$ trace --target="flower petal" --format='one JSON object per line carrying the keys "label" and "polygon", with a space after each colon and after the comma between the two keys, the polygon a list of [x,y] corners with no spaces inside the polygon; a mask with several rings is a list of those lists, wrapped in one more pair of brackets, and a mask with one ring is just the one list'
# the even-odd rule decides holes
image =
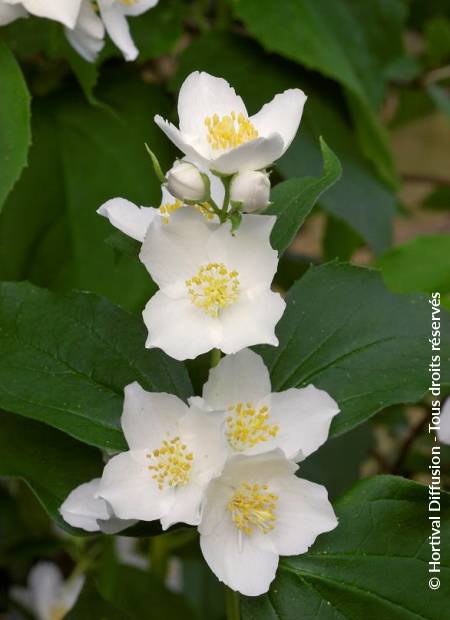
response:
{"label": "flower petal", "polygon": [[274,133],[266,137],[260,137],[245,143],[214,159],[209,160],[208,164],[210,169],[226,174],[232,174],[239,171],[248,170],[257,170],[262,169],[270,165],[280,157],[284,151],[284,145],[282,137],[278,133]]}
{"label": "flower petal", "polygon": [[326,391],[317,389],[312,385],[299,389],[294,388],[278,393],[271,394],[270,411],[270,422],[279,425],[279,432],[275,441],[276,445],[283,449],[287,458],[297,461],[299,455],[305,458],[319,448],[327,439],[331,422],[334,416],[339,413],[339,406]]}
{"label": "flower petal", "polygon": [[180,433],[184,443],[188,445],[194,456],[192,471],[192,478],[199,485],[205,486],[212,478],[220,475],[228,455],[228,447],[223,434],[224,413],[220,412],[205,413],[194,406],[179,424]]}
{"label": "flower petal", "polygon": [[27,13],[24,8],[20,5],[16,5],[0,4],[0,26],[3,26],[13,22],[17,19],[23,17],[27,17]]}
{"label": "flower petal", "polygon": [[208,380],[203,387],[203,398],[206,404],[213,409],[226,410],[229,406],[237,403],[250,401],[255,404],[270,394],[271,386],[269,373],[261,357],[249,349],[244,349],[235,354],[225,356],[215,368],[211,369]]}
{"label": "flower petal", "polygon": [[295,555],[306,552],[320,534],[334,529],[338,523],[331,504],[328,499],[325,487],[294,476],[281,480],[279,487],[274,484],[270,485],[278,495],[275,527],[269,534],[280,555]]}
{"label": "flower petal", "polygon": [[136,0],[136,1],[128,4],[126,3],[123,5],[122,10],[125,15],[134,16],[140,15],[152,8],[153,8],[158,4],[159,0]]}
{"label": "flower petal", "polygon": [[98,494],[110,504],[115,514],[122,519],[136,519],[150,521],[160,518],[168,512],[173,504],[174,498],[172,489],[159,489],[148,468],[147,450],[135,450],[121,453],[111,459],[105,467],[99,488]]}
{"label": "flower petal", "polygon": [[98,5],[103,22],[108,33],[111,39],[121,51],[127,61],[131,61],[135,60],[139,53],[132,39],[128,23],[120,5],[116,2],[111,4],[102,0],[98,0]]}
{"label": "flower petal", "polygon": [[199,266],[209,263],[206,246],[211,234],[217,227],[216,225],[208,224],[202,215],[194,209],[186,208],[179,208],[170,218],[169,223],[164,223],[163,218],[155,219],[149,228],[140,252],[140,259],[147,269],[154,280],[167,295],[187,295],[186,281],[197,273]]}
{"label": "flower petal", "polygon": [[28,12],[39,17],[43,17],[60,22],[69,28],[74,28],[80,8],[82,0],[59,0],[56,2],[50,2],[47,0],[16,0],[8,3],[13,4],[21,3]]}
{"label": "flower petal", "polygon": [[204,157],[187,139],[186,135],[182,135],[178,128],[164,119],[159,115],[155,115],[154,121],[179,150],[181,150],[189,159],[192,163],[199,164],[209,169],[210,165],[209,159]]}
{"label": "flower petal", "polygon": [[107,520],[110,516],[108,511],[106,502],[100,498],[96,498],[96,494],[100,483],[100,477],[76,487],[68,496],[60,508],[59,511],[65,521],[74,527],[78,527],[90,532],[98,531],[100,527],[98,523],[98,519]]}
{"label": "flower petal", "polygon": [[167,439],[167,435],[174,436],[178,431],[178,423],[189,411],[187,405],[175,395],[164,393],[150,393],[143,389],[138,383],[136,382],[126,386],[124,391],[125,395],[123,411],[121,422],[123,431],[128,444],[131,449],[144,449],[148,451],[160,447],[164,439]]}
{"label": "flower petal", "polygon": [[120,230],[127,235],[143,243],[146,232],[149,226],[154,219],[159,214],[157,209],[149,207],[138,207],[133,203],[123,198],[113,198],[104,203],[97,211],[97,213],[107,218],[113,226]]}
{"label": "flower petal", "polygon": [[204,491],[203,487],[193,483],[189,483],[174,490],[174,502],[167,513],[161,517],[161,523],[163,530],[167,530],[171,526],[176,523],[185,523],[191,525],[198,525],[200,518],[200,509]]}
{"label": "flower petal", "polygon": [[231,235],[229,223],[225,224],[216,229],[211,235],[207,247],[209,257],[212,262],[222,262],[230,269],[238,270],[240,287],[251,291],[254,287],[258,289],[261,283],[269,287],[278,267],[278,253],[270,247],[270,235],[276,220],[276,216],[254,215],[243,215],[241,225],[235,234]]}
{"label": "flower petal", "polygon": [[[220,117],[228,115],[232,112],[242,113],[247,117],[247,111],[243,101],[225,79],[216,77],[204,72],[195,71],[186,78],[179,91],[178,104],[179,125],[181,133],[196,137],[200,145],[208,145],[206,138],[207,134],[205,123],[205,118],[216,114]],[[204,139],[199,138],[204,135]]]}
{"label": "flower petal", "polygon": [[290,89],[278,94],[268,103],[263,106],[258,113],[251,117],[251,122],[258,131],[259,135],[265,137],[269,136],[275,132],[281,135],[284,143],[282,154],[287,150],[296,134],[300,123],[304,107],[307,97],[300,89]]}
{"label": "flower petal", "polygon": [[200,309],[194,306],[189,299],[172,299],[159,290],[148,302],[143,312],[143,318],[148,330],[148,336],[145,347],[150,348],[160,348],[171,357],[178,360],[192,359],[216,347],[221,339],[222,330],[219,319],[207,315]]}
{"label": "flower petal", "polygon": [[258,344],[265,344],[278,345],[278,340],[275,334],[275,327],[283,314],[286,304],[279,294],[267,289],[255,292],[251,297],[245,293],[241,294],[235,303],[223,311],[221,317],[222,335],[218,347],[226,354],[236,353],[243,348]]}

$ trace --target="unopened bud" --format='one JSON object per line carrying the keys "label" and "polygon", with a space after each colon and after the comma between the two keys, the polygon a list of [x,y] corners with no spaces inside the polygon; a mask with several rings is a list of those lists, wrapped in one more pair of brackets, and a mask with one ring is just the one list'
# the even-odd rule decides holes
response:
{"label": "unopened bud", "polygon": [[194,201],[202,201],[207,199],[207,187],[204,179],[196,166],[187,162],[176,162],[167,175],[167,188],[172,195],[181,200]]}
{"label": "unopened bud", "polygon": [[267,174],[259,171],[244,171],[235,175],[231,181],[230,190],[230,199],[234,202],[241,202],[243,206],[243,211],[247,212],[251,212],[263,209],[268,206],[270,195],[270,182]]}

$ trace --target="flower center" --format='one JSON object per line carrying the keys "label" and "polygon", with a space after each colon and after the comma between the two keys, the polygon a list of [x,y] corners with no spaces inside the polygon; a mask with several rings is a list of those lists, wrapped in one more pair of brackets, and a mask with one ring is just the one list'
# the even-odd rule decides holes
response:
{"label": "flower center", "polygon": [[193,453],[188,451],[188,447],[182,443],[180,437],[177,436],[169,440],[164,440],[160,448],[154,450],[146,456],[152,460],[152,465],[147,466],[153,473],[152,478],[156,481],[160,490],[162,490],[166,484],[171,487],[176,487],[180,485],[185,485],[189,482],[192,465],[194,458]]}
{"label": "flower center", "polygon": [[127,6],[131,6],[137,3],[139,1],[137,0],[120,0],[121,3]]}
{"label": "flower center", "polygon": [[63,606],[59,604],[55,604],[57,605],[52,605],[50,609],[50,620],[62,620],[66,614],[68,610]]}
{"label": "flower center", "polygon": [[201,266],[196,274],[185,283],[192,303],[197,307],[203,309],[209,316],[218,317],[220,310],[231,305],[237,300],[239,289],[238,271],[229,271],[223,263],[208,263],[207,265]]}
{"label": "flower center", "polygon": [[240,402],[235,405],[228,406],[228,411],[232,413],[227,417],[226,423],[227,425],[226,436],[231,446],[237,451],[242,451],[258,444],[269,440],[277,435],[279,431],[279,425],[268,423],[269,415],[269,410],[267,406],[263,406],[258,409],[254,408],[251,402],[244,404]]}
{"label": "flower center", "polygon": [[255,527],[265,534],[274,529],[276,518],[275,513],[278,496],[269,492],[269,488],[267,484],[262,485],[257,483],[242,482],[236,490],[228,503],[227,507],[231,514],[232,519],[237,528],[242,532],[248,535],[252,533]]}
{"label": "flower center", "polygon": [[[163,223],[167,224],[169,222],[171,214],[173,213],[183,206],[183,202],[181,200],[177,200],[173,203],[166,203],[162,204],[159,208],[160,213],[163,218]],[[208,220],[210,220],[214,217],[214,213],[211,206],[208,202],[201,202],[203,203],[192,205],[187,205],[192,207],[198,211]]]}
{"label": "flower center", "polygon": [[236,147],[258,137],[258,132],[247,117],[242,113],[237,114],[231,111],[231,114],[220,117],[216,114],[210,117],[206,117],[204,121],[207,131],[207,139],[213,150],[222,150]]}

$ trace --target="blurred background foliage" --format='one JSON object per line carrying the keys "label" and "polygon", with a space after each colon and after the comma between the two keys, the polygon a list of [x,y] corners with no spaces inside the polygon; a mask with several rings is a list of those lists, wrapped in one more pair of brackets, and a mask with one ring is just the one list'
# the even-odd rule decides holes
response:
{"label": "blurred background foliage", "polygon": [[[113,196],[123,196],[141,205],[159,205],[160,189],[143,146],[147,141],[166,170],[178,154],[152,121],[155,113],[176,120],[176,94],[184,78],[195,69],[226,77],[242,96],[251,114],[284,88],[301,87],[309,96],[299,134],[272,174],[273,183],[291,177],[320,176],[322,165],[319,137],[323,136],[342,162],[342,179],[323,195],[281,263],[276,285],[284,291],[311,265],[338,259],[379,269],[388,288],[398,293],[440,291],[444,305],[450,309],[450,7],[449,0],[241,0],[195,1],[161,0],[157,8],[130,22],[140,55],[136,63],[126,64],[112,46],[106,46],[95,66],[82,61],[68,45],[59,25],[35,18],[20,20],[0,30],[0,152],[5,153],[0,170],[0,279],[23,280],[57,291],[80,289],[98,293],[137,315],[153,290],[143,266],[112,238],[109,223],[95,213],[100,204]],[[105,611],[112,599],[124,618],[160,617],[220,620],[223,616],[222,591],[200,558],[194,541],[175,532],[164,537],[176,561],[170,570],[176,574],[167,590],[159,574],[134,566],[118,565],[109,560],[118,553],[118,544],[109,540],[94,554],[100,578],[87,596],[91,610],[72,617],[89,618],[93,608]],[[430,438],[426,430],[430,412],[427,400],[414,407],[393,406],[354,430],[327,443],[301,467],[303,476],[325,484],[334,498],[358,478],[377,473],[393,473],[428,483]],[[79,556],[84,545],[96,544],[57,533],[27,486],[16,479],[0,486],[0,610],[6,606],[8,584],[24,581],[31,562],[40,557],[56,559],[65,570]],[[51,445],[66,441],[68,455],[77,449],[75,441],[57,430],[26,420],[27,429],[17,450],[30,455],[30,437],[49,446],[48,458],[60,496],[50,500],[56,506],[68,489],[58,485],[58,468],[71,466],[52,459]],[[144,563],[158,556],[158,542],[141,539],[135,546]],[[13,415],[0,431],[0,448],[5,455],[11,449],[7,427],[24,423]],[[208,370],[204,359],[188,364],[197,387]],[[159,616],[138,608],[150,588]],[[450,484],[450,450],[443,449],[445,483]],[[92,463],[83,460],[84,478],[89,478],[99,453],[92,451]],[[132,588],[134,607],[123,606],[124,592]],[[21,476],[4,465],[0,474]],[[182,580],[188,601],[177,595]],[[37,471],[35,485],[47,486]]]}

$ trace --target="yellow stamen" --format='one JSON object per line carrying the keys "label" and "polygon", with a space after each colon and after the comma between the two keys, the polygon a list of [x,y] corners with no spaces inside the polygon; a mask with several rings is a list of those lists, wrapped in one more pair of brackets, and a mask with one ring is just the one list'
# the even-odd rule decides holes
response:
{"label": "yellow stamen", "polygon": [[246,535],[251,535],[254,529],[257,528],[265,535],[275,527],[276,517],[275,513],[278,496],[269,492],[269,487],[265,484],[251,483],[244,481],[239,486],[228,503],[227,507],[231,514],[232,519],[237,528]]}
{"label": "yellow stamen", "polygon": [[[173,213],[183,206],[183,202],[181,200],[177,200],[173,203],[166,203],[162,204],[159,208],[160,213],[163,218],[163,223],[169,223],[171,214]],[[199,211],[207,220],[211,220],[215,216],[211,206],[207,201],[202,203],[193,205],[188,205]]]}
{"label": "yellow stamen", "polygon": [[230,413],[226,420],[227,426],[226,436],[231,446],[237,451],[242,451],[269,440],[277,435],[279,431],[279,425],[268,423],[269,415],[269,410],[267,406],[263,406],[256,410],[250,401],[245,404],[240,402],[227,408]]}
{"label": "yellow stamen", "polygon": [[161,491],[167,483],[171,487],[176,487],[182,485],[186,485],[189,481],[194,457],[193,453],[188,451],[188,447],[180,441],[180,437],[175,437],[169,440],[164,440],[160,448],[154,450],[146,457],[152,459],[153,464],[148,466],[148,469],[154,472],[152,476]]}
{"label": "yellow stamen", "polygon": [[217,317],[222,309],[231,305],[237,300],[239,288],[238,272],[234,270],[229,271],[223,263],[208,263],[207,265],[201,266],[196,274],[185,283],[192,303],[197,307],[202,309],[210,316]]}
{"label": "yellow stamen", "polygon": [[207,139],[213,150],[223,150],[233,148],[252,140],[258,138],[258,132],[248,118],[242,113],[237,114],[231,111],[231,114],[220,117],[216,114],[211,117],[206,117],[204,121],[207,131]]}

